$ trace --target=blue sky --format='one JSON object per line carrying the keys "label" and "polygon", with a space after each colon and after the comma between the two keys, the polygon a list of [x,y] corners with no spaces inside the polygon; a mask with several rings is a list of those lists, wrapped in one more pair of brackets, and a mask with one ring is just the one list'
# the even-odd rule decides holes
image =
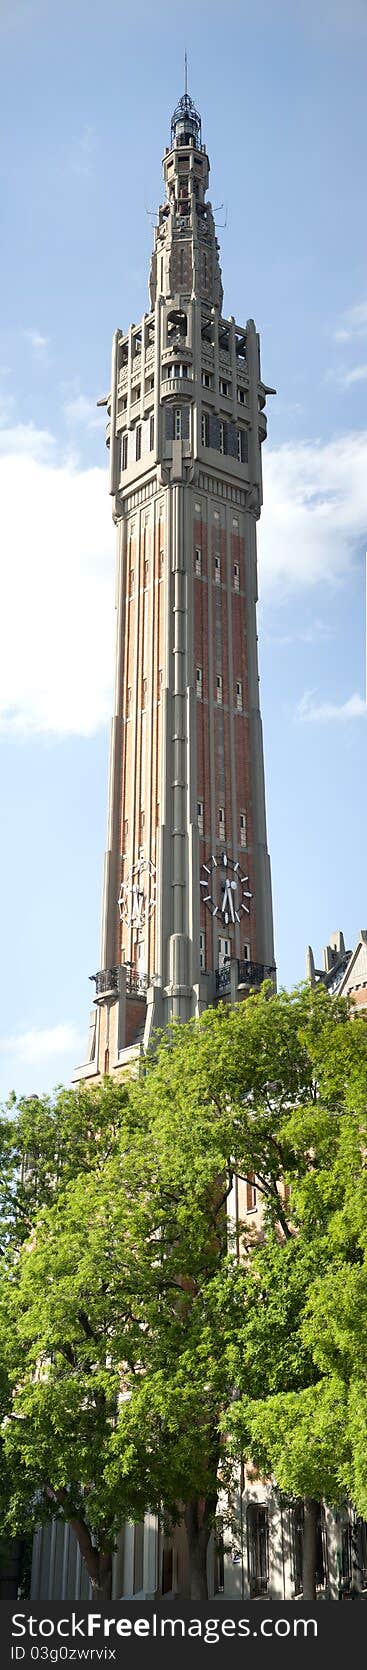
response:
{"label": "blue sky", "polygon": [[268,814],[279,981],[288,985],[304,977],[305,946],[310,940],[317,957],[332,930],[340,925],[350,946],[367,920],[365,841],[366,818],[365,557],[367,542],[367,283],[365,71],[367,28],[366,0],[265,0],[256,8],[245,0],[128,5],[120,0],[65,0],[57,9],[44,0],[0,0],[1,303],[0,308],[0,545],[1,553],[0,682],[2,942],[0,1032],[0,1094],[49,1088],[67,1078],[84,1053],[91,989],[87,978],[99,965],[99,929],[114,639],[114,538],[105,473],[104,418],[95,401],[108,390],[112,331],[140,318],[146,307],[152,218],[162,194],[161,161],[173,108],[183,89],[183,54],[188,47],[190,89],[200,109],[211,163],[211,196],[219,225],[226,311],[243,323],[252,315],[261,333],[263,379],[278,390],[269,403],[269,438],[264,449],[264,510],[259,536],[259,635]]}

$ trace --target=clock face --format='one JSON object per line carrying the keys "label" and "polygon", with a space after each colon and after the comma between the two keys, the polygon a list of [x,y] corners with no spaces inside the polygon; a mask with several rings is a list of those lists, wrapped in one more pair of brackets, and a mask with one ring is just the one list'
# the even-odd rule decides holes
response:
{"label": "clock face", "polygon": [[238,862],[234,863],[225,851],[217,858],[212,854],[210,859],[201,866],[200,890],[203,901],[214,918],[218,917],[226,927],[239,923],[244,915],[249,915],[252,894],[249,888],[249,876],[244,875]]}

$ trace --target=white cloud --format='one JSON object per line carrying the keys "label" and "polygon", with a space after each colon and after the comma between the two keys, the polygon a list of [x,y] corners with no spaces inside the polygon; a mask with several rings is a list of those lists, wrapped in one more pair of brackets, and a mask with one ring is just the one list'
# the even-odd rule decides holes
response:
{"label": "white cloud", "polygon": [[347,314],[352,326],[356,329],[367,327],[367,301],[363,301],[362,303],[356,304],[349,309]]}
{"label": "white cloud", "polygon": [[356,366],[341,374],[339,380],[346,386],[352,385],[367,380],[367,364],[365,363]]}
{"label": "white cloud", "polygon": [[48,432],[21,425],[0,433],[0,545],[3,556],[2,603],[0,618],[0,728],[20,733],[91,734],[110,717],[113,668],[113,612],[114,538],[105,471],[101,468],[81,469],[69,461],[56,462],[54,440]]}
{"label": "white cloud", "polygon": [[6,1037],[0,1040],[0,1049],[4,1055],[11,1056],[16,1063],[35,1064],[41,1062],[48,1061],[54,1057],[62,1057],[71,1053],[76,1056],[81,1044],[81,1036],[75,1024],[66,1022],[50,1028],[33,1029]]}
{"label": "white cloud", "polygon": [[264,504],[259,530],[260,582],[261,593],[285,591],[326,582],[335,584],[347,573],[361,544],[365,547],[367,528],[367,431],[349,433],[326,442],[318,441],[287,443],[277,449],[263,448]]}
{"label": "white cloud", "polygon": [[367,704],[356,692],[343,703],[325,702],[318,704],[314,701],[314,692],[306,692],[297,707],[297,717],[302,720],[316,722],[348,721],[367,717]]}
{"label": "white cloud", "polygon": [[333,340],[337,343],[344,343],[350,340],[352,335],[351,331],[343,328],[336,330],[333,334]]}
{"label": "white cloud", "polygon": [[97,429],[101,430],[105,421],[105,413],[96,410],[96,401],[80,393],[68,401],[64,405],[64,411],[67,423],[71,426],[81,426],[87,429]]}
{"label": "white cloud", "polygon": [[49,345],[50,338],[41,334],[39,331],[30,329],[25,329],[23,333],[24,337],[27,339],[34,350],[41,352]]}

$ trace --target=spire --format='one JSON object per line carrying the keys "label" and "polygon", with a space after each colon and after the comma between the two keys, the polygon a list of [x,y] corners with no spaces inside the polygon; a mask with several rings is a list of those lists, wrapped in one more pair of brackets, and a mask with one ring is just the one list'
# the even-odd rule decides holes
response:
{"label": "spire", "polygon": [[196,149],[201,149],[201,117],[187,91],[187,55],[185,51],[185,91],[174,111],[171,122],[171,148],[176,140],[179,145],[186,146],[192,138]]}

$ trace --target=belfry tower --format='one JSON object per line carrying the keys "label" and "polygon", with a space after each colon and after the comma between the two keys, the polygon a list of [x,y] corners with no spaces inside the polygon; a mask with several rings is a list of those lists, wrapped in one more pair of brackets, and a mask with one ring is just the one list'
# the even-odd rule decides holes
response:
{"label": "belfry tower", "polygon": [[107,431],[113,516],[117,530],[115,706],[111,739],[108,828],[103,891],[101,957],[91,1021],[87,1063],[75,1073],[76,1080],[122,1069],[148,1044],[152,1031],[174,1017],[184,1022],[220,997],[235,1001],[274,969],[270,867],[267,846],[256,627],[257,575],[256,525],[262,504],[261,444],[266,435],[265,398],[269,391],[261,380],[259,338],[252,318],[243,327],[223,315],[223,288],[213,213],[207,198],[209,163],[198,113],[186,92],[172,117],[170,145],[162,158],[166,200],[159,210],[150,269],[150,310],[138,324],[114,334]]}

